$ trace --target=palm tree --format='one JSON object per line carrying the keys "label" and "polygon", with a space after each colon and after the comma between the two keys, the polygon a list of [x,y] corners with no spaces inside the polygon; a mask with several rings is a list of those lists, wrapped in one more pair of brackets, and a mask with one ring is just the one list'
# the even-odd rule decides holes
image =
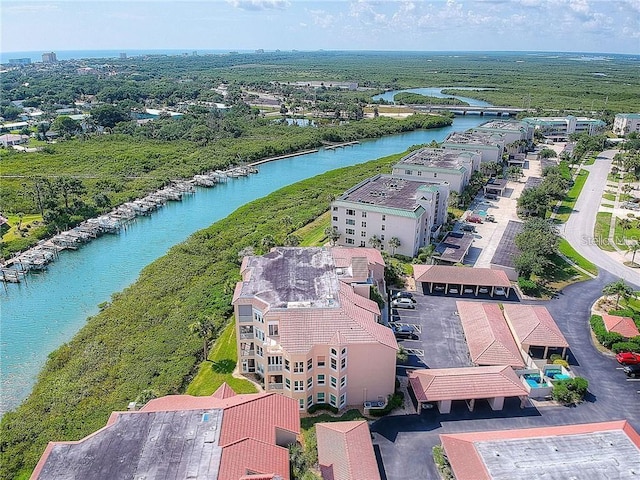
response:
{"label": "palm tree", "polygon": [[268,251],[272,249],[276,244],[274,237],[271,235],[266,235],[261,241],[261,245],[265,251]]}
{"label": "palm tree", "polygon": [[603,293],[606,295],[616,295],[616,310],[619,306],[619,301],[621,297],[626,298],[633,295],[634,292],[632,288],[628,285],[621,279],[606,285],[603,289]]}
{"label": "palm tree", "polygon": [[189,325],[189,329],[191,333],[196,335],[203,340],[203,357],[206,362],[208,355],[208,345],[212,335],[215,330],[215,326],[212,320],[208,318],[202,318]]}
{"label": "palm tree", "polygon": [[376,235],[373,235],[368,241],[369,244],[374,248],[378,249],[380,248],[382,244],[382,240]]}
{"label": "palm tree", "polygon": [[340,237],[340,234],[337,227],[333,226],[334,227],[329,227],[325,228],[324,232],[325,236],[329,238],[331,245],[331,246],[335,246],[336,243]]}
{"label": "palm tree", "polygon": [[401,246],[401,243],[398,237],[393,237],[389,240],[388,245],[392,251],[392,255],[395,255],[395,252],[397,248]]}
{"label": "palm tree", "polygon": [[636,241],[634,241],[627,246],[632,253],[631,267],[635,265],[635,255],[638,250],[640,250],[640,242]]}
{"label": "palm tree", "polygon": [[298,246],[301,242],[301,238],[298,236],[294,234],[290,234],[285,237],[284,244],[286,246],[294,247]]}

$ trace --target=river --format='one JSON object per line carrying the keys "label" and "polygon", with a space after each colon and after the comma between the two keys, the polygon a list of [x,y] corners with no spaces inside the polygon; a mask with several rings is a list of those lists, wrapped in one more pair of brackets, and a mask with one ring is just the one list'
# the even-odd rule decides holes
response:
{"label": "river", "polygon": [[244,204],[268,194],[282,187],[333,169],[357,164],[406,150],[411,145],[443,140],[450,132],[468,129],[486,121],[483,116],[456,117],[451,127],[411,132],[362,142],[358,145],[300,156],[261,165],[259,174],[236,179],[209,189],[199,188],[195,195],[187,196],[180,202],[170,202],[151,216],[140,218],[126,230],[117,235],[105,235],[75,251],[62,251],[59,259],[51,264],[46,272],[29,276],[26,283],[9,285],[0,292],[0,394],[0,414],[16,407],[30,392],[37,376],[49,353],[68,340],[82,327],[87,317],[98,313],[98,304],[110,300],[110,296],[134,282],[143,268],[167,252],[170,247],[183,241],[191,234],[225,217]]}

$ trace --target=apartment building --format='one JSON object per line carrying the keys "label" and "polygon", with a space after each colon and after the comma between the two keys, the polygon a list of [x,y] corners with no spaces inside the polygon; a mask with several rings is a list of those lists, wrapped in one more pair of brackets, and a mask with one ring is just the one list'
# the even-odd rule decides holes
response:
{"label": "apartment building", "polygon": [[613,132],[619,136],[626,135],[633,132],[640,133],[640,113],[626,113],[622,114],[616,114],[614,121],[613,128]]}
{"label": "apartment building", "polygon": [[586,133],[590,135],[596,135],[604,131],[606,124],[604,121],[591,118],[568,115],[564,117],[528,117],[523,119],[523,121],[533,125],[535,129],[540,131],[544,137],[554,140],[566,140],[572,133]]}
{"label": "apartment building", "polygon": [[477,151],[448,150],[443,148],[423,148],[412,152],[401,159],[392,169],[393,176],[433,184],[448,184],[450,191],[461,193],[468,184],[473,172],[478,170],[482,156]]}
{"label": "apartment building", "polygon": [[510,120],[494,119],[480,125],[480,126],[473,128],[471,131],[489,133],[498,133],[504,136],[504,140],[507,148],[511,144],[522,141],[529,143],[533,141],[534,130],[534,126],[527,122]]}
{"label": "apartment building", "polygon": [[505,151],[506,142],[504,134],[496,132],[487,132],[469,130],[464,132],[453,132],[447,137],[441,146],[445,149],[452,150],[459,150],[476,152],[481,155],[481,162],[494,162],[498,163],[502,161],[502,156]]}
{"label": "apartment building", "polygon": [[[431,239],[437,235],[441,226],[446,220],[449,189],[448,184],[429,184],[388,175],[377,175],[358,184],[332,202],[332,226],[336,228],[340,234],[338,245],[356,247],[373,246],[380,249],[408,256],[415,256],[419,248],[430,243]],[[400,243],[395,247],[389,243],[392,238],[397,238]]]}
{"label": "apartment building", "polygon": [[287,247],[276,247],[266,255],[245,257],[241,267],[242,281],[237,284],[233,298],[236,326],[239,365],[243,374],[254,374],[262,381],[267,392],[278,392],[297,400],[300,411],[305,411],[314,404],[329,404],[337,408],[384,400],[395,391],[395,357],[398,347],[392,330],[381,324],[379,306],[368,297],[371,287],[383,281],[384,263],[379,252],[373,249],[343,249]]}

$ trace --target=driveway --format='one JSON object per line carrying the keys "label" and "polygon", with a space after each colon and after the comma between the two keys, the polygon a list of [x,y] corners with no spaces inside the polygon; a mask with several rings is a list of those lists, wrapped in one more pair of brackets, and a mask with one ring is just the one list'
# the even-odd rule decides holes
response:
{"label": "driveway", "polygon": [[[412,479],[439,479],[431,454],[432,447],[440,443],[438,435],[444,433],[510,429],[584,423],[626,419],[640,432],[640,382],[628,381],[613,357],[602,354],[592,345],[588,323],[592,302],[600,296],[603,286],[616,279],[609,272],[602,272],[598,278],[566,287],[555,299],[545,302],[528,302],[547,306],[571,346],[572,368],[576,374],[590,380],[589,395],[584,403],[576,407],[551,406],[548,402],[537,402],[523,409],[514,401],[508,401],[503,411],[493,413],[485,402],[477,403],[474,412],[469,412],[464,405],[454,405],[452,413],[444,415],[438,413],[436,409],[424,411],[421,415],[407,414],[386,416],[371,425],[375,447],[383,462],[385,478],[389,480]],[[404,315],[400,314],[401,318],[424,316],[427,324],[434,325],[451,323],[447,328],[443,326],[442,334],[457,334],[458,320],[454,322],[451,314],[455,306],[455,298],[417,296],[417,308]],[[425,363],[432,362],[429,350],[446,352],[446,346],[424,331],[420,338],[425,350]],[[458,350],[452,354],[454,359],[462,359]],[[453,366],[453,362],[447,365],[437,362],[438,366]]]}
{"label": "driveway", "polygon": [[581,193],[567,222],[560,230],[561,235],[583,256],[599,267],[626,281],[640,288],[640,271],[625,266],[606,252],[600,249],[594,236],[594,230],[597,214],[605,188],[613,157],[618,150],[608,150],[601,153],[593,165],[581,167],[589,171],[589,175]]}

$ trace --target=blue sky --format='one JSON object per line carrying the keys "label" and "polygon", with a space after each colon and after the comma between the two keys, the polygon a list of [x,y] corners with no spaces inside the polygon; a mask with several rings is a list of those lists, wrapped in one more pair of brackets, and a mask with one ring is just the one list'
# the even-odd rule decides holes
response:
{"label": "blue sky", "polygon": [[568,51],[640,54],[640,0],[497,0],[366,1],[256,0],[162,1],[152,0],[120,1],[68,0],[64,1],[30,0],[12,1],[0,0],[1,50],[5,52],[20,51],[161,49],[286,50],[342,50],[505,51]]}

